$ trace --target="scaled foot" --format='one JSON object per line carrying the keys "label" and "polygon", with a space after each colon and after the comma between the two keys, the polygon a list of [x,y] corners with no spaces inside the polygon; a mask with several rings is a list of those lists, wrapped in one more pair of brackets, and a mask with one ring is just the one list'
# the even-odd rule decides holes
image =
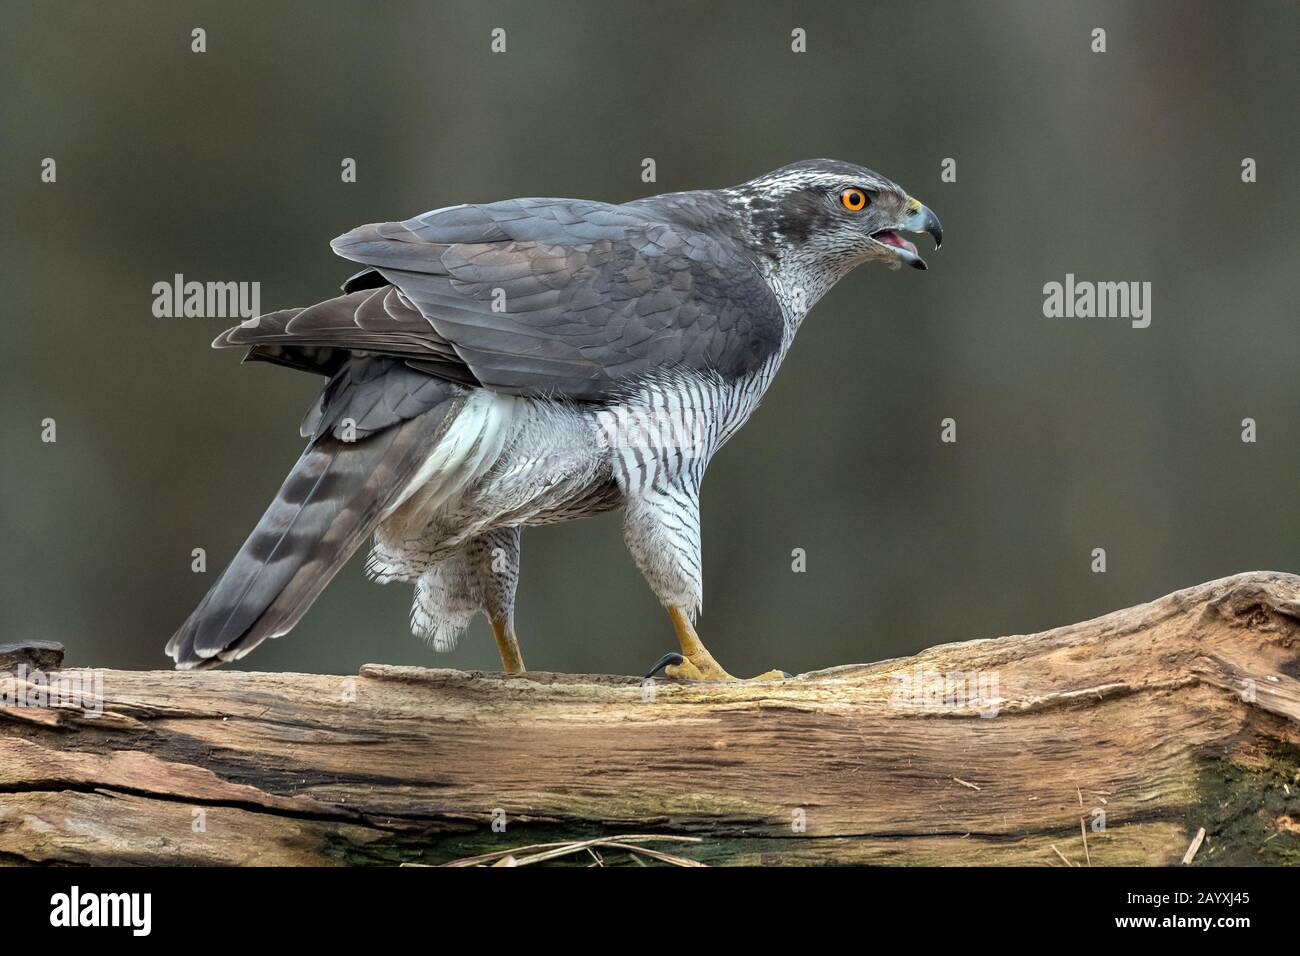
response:
{"label": "scaled foot", "polygon": [[771,670],[747,679],[734,677],[724,670],[710,655],[705,654],[689,658],[678,652],[668,652],[656,663],[645,676],[647,680],[662,671],[668,677],[674,679],[697,680],[734,681],[746,680],[760,681],[790,679],[792,675],[781,670]]}

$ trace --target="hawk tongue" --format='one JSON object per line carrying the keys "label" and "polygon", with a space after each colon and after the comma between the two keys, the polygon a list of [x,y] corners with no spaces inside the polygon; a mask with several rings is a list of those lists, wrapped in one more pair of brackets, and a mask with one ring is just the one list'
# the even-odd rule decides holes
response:
{"label": "hawk tongue", "polygon": [[892,245],[906,250],[914,255],[918,254],[916,246],[911,242],[899,236],[895,233],[891,231],[882,231],[873,236],[876,240],[885,244]]}

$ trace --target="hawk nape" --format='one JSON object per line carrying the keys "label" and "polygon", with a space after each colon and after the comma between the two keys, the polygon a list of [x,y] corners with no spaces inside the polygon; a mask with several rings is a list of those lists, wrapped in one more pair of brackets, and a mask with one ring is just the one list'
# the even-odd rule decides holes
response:
{"label": "hawk nape", "polygon": [[926,269],[914,245],[898,232],[929,233],[938,247],[943,235],[936,215],[893,182],[859,165],[815,159],[787,166],[736,187],[660,195],[618,205],[571,199],[529,198],[442,208],[403,222],[364,225],[333,241],[335,252],[368,267],[343,285],[344,295],[315,305],[266,314],[219,335],[214,347],[248,347],[248,357],[321,374],[329,381],[300,428],[309,444],[250,537],[166,648],[180,668],[205,667],[241,658],[266,639],[287,634],[346,560],[373,533],[368,570],[377,580],[415,582],[411,628],[441,650],[450,649],[476,612],[489,617],[506,671],[524,670],[512,619],[522,528],[623,509],[626,546],[672,620],[682,651],[663,660],[671,677],[732,680],[704,647],[692,625],[702,601],[699,489],[708,460],[750,418],[808,311],[843,275],[867,260]]}

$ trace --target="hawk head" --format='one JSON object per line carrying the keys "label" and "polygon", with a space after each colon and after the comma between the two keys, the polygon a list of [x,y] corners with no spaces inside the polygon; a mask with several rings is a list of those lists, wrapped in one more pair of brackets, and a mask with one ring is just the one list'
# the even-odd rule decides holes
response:
{"label": "hawk head", "polygon": [[914,244],[901,236],[901,232],[930,234],[938,248],[942,240],[942,226],[934,213],[892,181],[864,167],[839,161],[822,159],[794,163],[723,192],[746,224],[759,251],[786,268],[815,272],[834,281],[862,262],[881,261],[896,269],[904,264],[920,269],[928,268]]}

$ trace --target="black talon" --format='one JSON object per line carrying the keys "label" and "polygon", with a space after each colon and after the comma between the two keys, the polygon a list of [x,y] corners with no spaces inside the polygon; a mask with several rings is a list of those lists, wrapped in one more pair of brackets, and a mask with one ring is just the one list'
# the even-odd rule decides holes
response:
{"label": "black talon", "polygon": [[662,656],[652,668],[646,674],[642,680],[649,679],[653,677],[667,666],[672,665],[679,665],[685,662],[685,658],[679,652],[668,652]]}

